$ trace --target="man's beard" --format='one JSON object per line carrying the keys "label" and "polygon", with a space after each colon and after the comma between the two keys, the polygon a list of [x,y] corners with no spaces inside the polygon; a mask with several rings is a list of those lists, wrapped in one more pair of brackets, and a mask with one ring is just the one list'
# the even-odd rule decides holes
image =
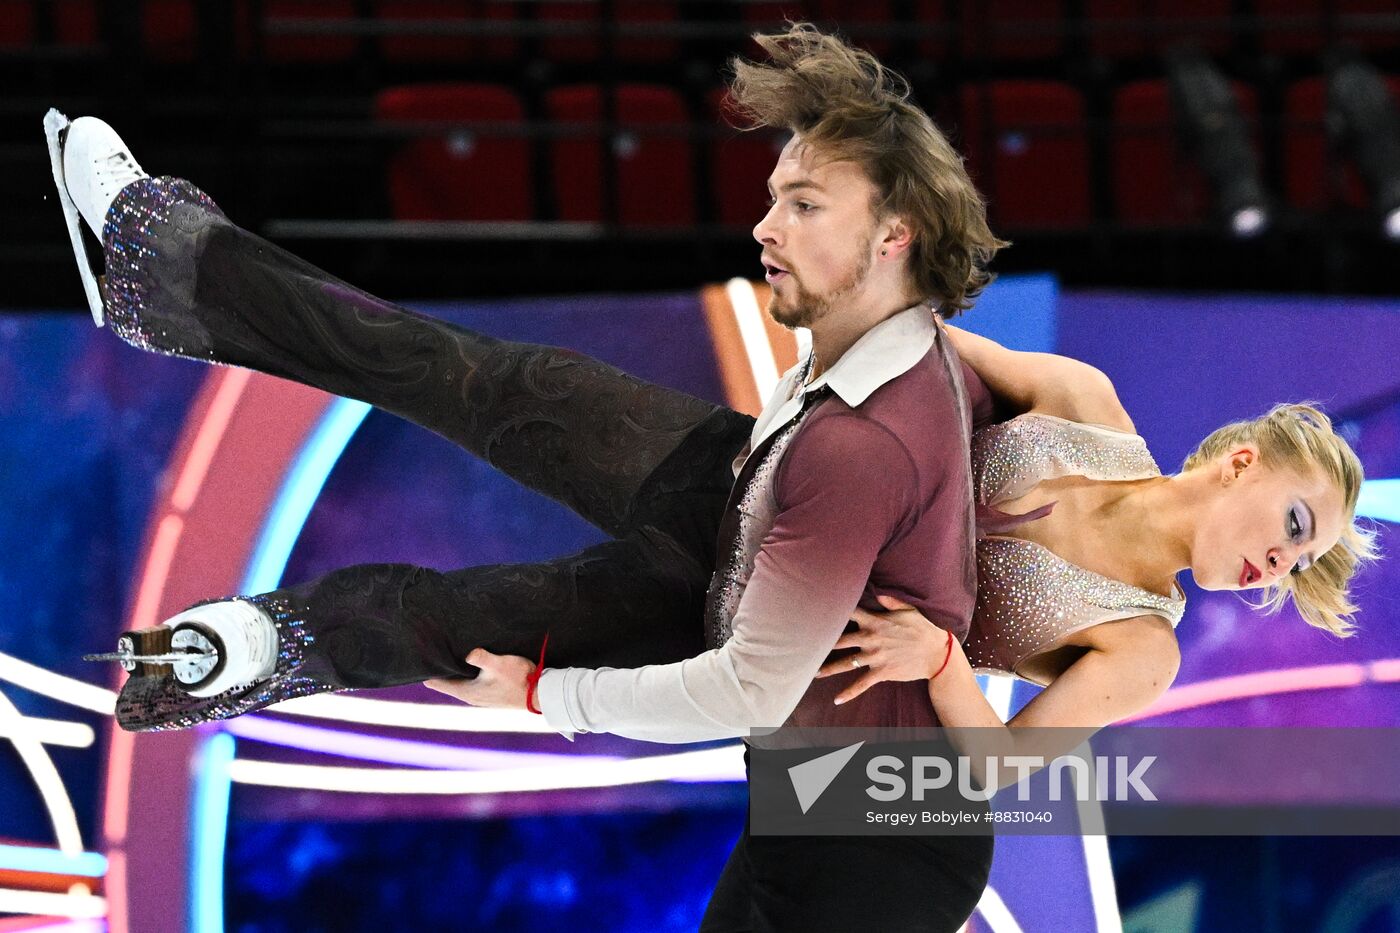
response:
{"label": "man's beard", "polygon": [[871,238],[867,236],[861,246],[856,268],[847,276],[829,291],[819,294],[807,290],[795,276],[790,276],[791,287],[796,291],[790,302],[779,297],[776,289],[771,292],[767,310],[775,322],[789,329],[800,327],[810,328],[837,308],[839,304],[863,285],[871,269],[872,259],[870,254]]}

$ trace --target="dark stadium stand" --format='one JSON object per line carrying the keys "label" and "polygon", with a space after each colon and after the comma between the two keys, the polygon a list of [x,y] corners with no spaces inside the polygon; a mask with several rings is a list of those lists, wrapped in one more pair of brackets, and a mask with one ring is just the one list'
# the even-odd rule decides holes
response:
{"label": "dark stadium stand", "polygon": [[[17,286],[16,304],[72,305],[60,271],[68,260],[56,216],[41,196],[45,166],[36,128],[46,106],[104,114],[161,163],[151,168],[193,176],[243,221],[378,289],[426,296],[510,293],[527,267],[532,291],[715,280],[753,266],[750,226],[760,217],[775,138],[734,132],[721,119],[719,86],[728,57],[755,50],[747,35],[801,16],[840,30],[910,77],[913,92],[969,158],[999,232],[1017,244],[998,260],[1005,270],[1055,267],[1067,283],[1152,285],[1156,277],[1185,287],[1370,291],[1386,288],[1394,245],[1380,236],[1373,196],[1352,166],[1346,140],[1326,136],[1327,74],[1349,56],[1360,56],[1385,74],[1400,75],[1400,12],[1388,0],[862,0],[658,2],[631,0],[176,0],[0,0],[0,78],[7,88],[0,165],[11,221],[0,235],[0,259],[47,271]],[[1167,83],[1169,55],[1184,47],[1202,51],[1230,82],[1277,213],[1266,233],[1248,243],[1230,241],[1180,124]],[[482,257],[515,257],[528,234],[531,255],[465,271],[451,257],[469,240]]]}

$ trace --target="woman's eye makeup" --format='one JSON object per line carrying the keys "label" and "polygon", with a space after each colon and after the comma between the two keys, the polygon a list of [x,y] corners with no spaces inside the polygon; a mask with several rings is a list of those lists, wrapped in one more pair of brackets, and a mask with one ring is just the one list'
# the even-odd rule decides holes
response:
{"label": "woman's eye makeup", "polygon": [[[1299,512],[1297,507],[1289,508],[1287,524],[1287,532],[1290,540],[1296,541],[1302,539],[1304,530],[1299,518]],[[1306,570],[1308,565],[1305,558],[1301,558],[1290,570],[1290,574],[1297,575]]]}

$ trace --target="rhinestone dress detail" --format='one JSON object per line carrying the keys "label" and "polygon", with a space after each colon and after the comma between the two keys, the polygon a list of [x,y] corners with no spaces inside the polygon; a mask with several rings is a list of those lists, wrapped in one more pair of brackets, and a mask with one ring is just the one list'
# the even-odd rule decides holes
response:
{"label": "rhinestone dress detail", "polygon": [[[977,543],[978,597],[973,621],[964,649],[974,670],[1013,674],[1018,664],[1066,636],[1099,623],[1149,614],[1164,617],[1175,627],[1184,613],[1185,598],[1166,597],[1086,570],[1064,560],[1039,544],[1009,537],[983,537]],[[1105,427],[1081,424],[1036,412],[985,428],[976,433],[972,445],[973,476],[978,503],[988,506],[1017,498],[1042,481],[1073,475],[1104,481],[1126,481],[1162,475],[1141,437]]]}

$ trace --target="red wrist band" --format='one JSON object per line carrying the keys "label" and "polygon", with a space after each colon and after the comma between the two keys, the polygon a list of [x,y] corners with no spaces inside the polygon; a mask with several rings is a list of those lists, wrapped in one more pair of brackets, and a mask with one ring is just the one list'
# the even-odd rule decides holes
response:
{"label": "red wrist band", "polygon": [[547,631],[542,646],[539,659],[535,669],[526,679],[527,684],[526,707],[529,712],[542,715],[542,710],[535,706],[535,696],[538,683],[544,669],[545,652],[547,647],[549,635]]}
{"label": "red wrist band", "polygon": [[950,630],[947,635],[947,642],[944,660],[939,668],[930,679],[934,679],[941,674],[948,664],[950,659],[953,640],[953,636]]}

